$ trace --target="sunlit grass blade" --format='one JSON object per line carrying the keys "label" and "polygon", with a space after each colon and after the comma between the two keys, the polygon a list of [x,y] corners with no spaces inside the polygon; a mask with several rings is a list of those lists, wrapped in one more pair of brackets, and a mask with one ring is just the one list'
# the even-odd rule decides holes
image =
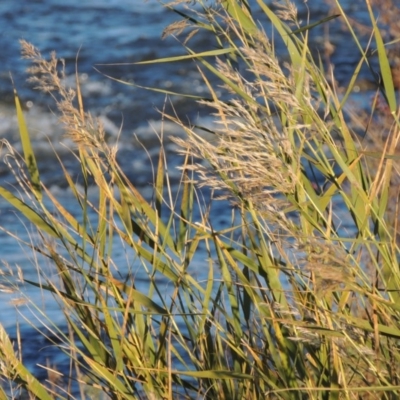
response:
{"label": "sunlit grass blade", "polygon": [[16,209],[20,211],[25,217],[37,227],[44,232],[45,232],[55,238],[59,238],[58,234],[51,224],[48,222],[32,208],[9,191],[1,186],[0,189],[0,195],[7,201]]}
{"label": "sunlit grass blade", "polygon": [[369,0],[366,0],[370,17],[374,31],[373,31],[377,47],[380,69],[381,76],[383,81],[384,93],[389,105],[391,113],[395,113],[397,110],[396,95],[392,75],[389,61],[386,52],[385,46],[383,41],[382,36],[376,22],[371,5]]}
{"label": "sunlit grass blade", "polygon": [[38,399],[43,400],[49,400],[54,399],[47,390],[29,371],[15,354],[13,346],[3,326],[0,323],[0,358],[4,367],[12,372],[14,376],[18,377],[18,380],[25,385],[28,391]]}
{"label": "sunlit grass blade", "polygon": [[[188,236],[190,232],[189,226],[190,226],[193,207],[193,194],[194,190],[193,185],[190,181],[188,172],[185,168],[182,175],[183,184],[183,188],[181,198],[181,203],[180,218],[178,235],[177,246],[178,251],[183,251],[188,240]],[[187,165],[185,163],[184,167]]]}
{"label": "sunlit grass blade", "polygon": [[0,387],[0,400],[7,400],[7,396],[4,390],[2,390],[4,389]]}
{"label": "sunlit grass blade", "polygon": [[180,61],[187,60],[193,60],[199,58],[221,56],[219,55],[233,54],[236,52],[236,48],[225,48],[209,51],[197,53],[193,53],[180,56],[170,57],[159,59],[136,62],[135,65],[157,64],[162,63],[167,63]]}
{"label": "sunlit grass blade", "polygon": [[245,11],[244,7],[236,0],[223,0],[221,3],[222,5],[228,13],[237,22],[239,27],[246,33],[250,35],[255,35],[257,32],[257,27],[251,16],[248,11]]}
{"label": "sunlit grass blade", "polygon": [[17,117],[21,141],[22,146],[24,154],[25,161],[27,166],[33,191],[37,200],[41,201],[42,197],[39,171],[34,152],[33,151],[30,138],[26,124],[22,109],[16,89],[14,89],[14,94]]}

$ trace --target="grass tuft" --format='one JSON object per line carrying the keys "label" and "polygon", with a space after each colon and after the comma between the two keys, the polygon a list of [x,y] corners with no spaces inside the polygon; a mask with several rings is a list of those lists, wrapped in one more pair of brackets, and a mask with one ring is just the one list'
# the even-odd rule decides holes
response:
{"label": "grass tuft", "polygon": [[[398,146],[400,127],[395,88],[385,45],[374,11],[366,0],[382,80],[368,116],[356,111],[348,99],[363,63],[370,67],[369,54],[337,0],[336,5],[360,53],[360,62],[347,88],[339,88],[313,55],[310,37],[314,27],[332,18],[300,25],[295,6],[289,2],[275,11],[261,0],[256,0],[258,10],[253,19],[254,3],[225,0],[211,8],[200,0],[195,7],[177,2],[165,6],[184,18],[164,31],[164,35],[184,35],[182,46],[188,54],[145,63],[162,63],[193,59],[210,93],[198,103],[209,107],[215,122],[212,130],[188,124],[175,115],[161,114],[184,129],[186,137],[174,139],[183,155],[180,184],[175,194],[167,171],[168,161],[162,142],[154,175],[154,198],[148,201],[126,176],[116,159],[116,148],[107,145],[101,123],[84,110],[78,79],[76,91],[65,86],[63,64],[53,52],[47,61],[30,43],[22,42],[23,56],[32,60],[31,83],[54,98],[68,138],[72,139],[85,183],[81,189],[60,163],[74,200],[73,214],[40,180],[17,95],[16,105],[24,155],[18,156],[8,144],[24,198],[0,186],[0,195],[37,227],[42,241],[30,246],[57,270],[57,281],[44,274],[38,281],[23,280],[55,296],[66,319],[67,334],[36,307],[44,326],[40,330],[70,361],[70,370],[61,372],[53,365],[46,366],[48,382],[40,381],[25,367],[4,328],[0,326],[0,364],[2,377],[16,398],[24,391],[37,398],[75,398],[148,399],[391,399],[399,397],[400,292],[398,230]],[[210,204],[221,199],[232,204],[232,226],[222,229],[213,224]],[[215,41],[212,50],[197,52],[189,47],[191,36],[201,29]],[[287,53],[283,60],[277,55],[274,37],[278,37]],[[116,247],[126,251],[126,267],[115,260]],[[147,282],[138,289],[134,273],[138,269]],[[275,36],[268,35],[258,20],[269,21]],[[379,138],[374,128],[383,120],[384,133]],[[97,198],[89,198],[89,185],[96,186]],[[357,124],[367,137],[364,141],[356,132]]]}

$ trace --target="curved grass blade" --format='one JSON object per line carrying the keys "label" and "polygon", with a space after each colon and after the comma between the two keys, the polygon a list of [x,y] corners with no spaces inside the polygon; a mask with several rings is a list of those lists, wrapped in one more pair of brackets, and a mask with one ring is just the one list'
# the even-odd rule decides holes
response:
{"label": "curved grass blade", "polygon": [[4,365],[10,365],[10,370],[12,370],[15,375],[15,381],[23,383],[30,392],[32,394],[39,400],[52,400],[53,398],[49,393],[45,387],[34,377],[17,357],[12,344],[3,326],[0,323],[0,359]]}
{"label": "curved grass blade", "polygon": [[21,141],[22,146],[24,154],[25,162],[27,166],[34,195],[38,201],[42,201],[42,196],[40,179],[39,170],[37,165],[35,156],[32,148],[30,139],[28,131],[22,109],[16,89],[14,89],[14,94],[17,117]]}
{"label": "curved grass blade", "polygon": [[[157,93],[161,93],[173,96],[177,96],[189,98],[199,100],[210,101],[210,99],[205,98],[201,96],[170,91],[171,90],[162,89],[155,87],[149,87],[140,85],[133,82],[129,82],[113,77],[102,72],[99,69],[95,68],[94,69],[105,77],[116,82],[129,86],[132,86],[137,88],[155,92]],[[113,65],[111,64],[106,64],[109,65]]]}
{"label": "curved grass blade", "polygon": [[370,18],[373,26],[376,43],[378,52],[378,56],[382,81],[383,81],[384,93],[389,105],[390,111],[393,113],[395,113],[397,109],[396,95],[395,93],[394,84],[391,72],[390,64],[387,56],[385,46],[379,29],[376,22],[371,5],[369,0],[366,1],[370,15]]}
{"label": "curved grass blade", "polygon": [[221,4],[229,14],[247,34],[252,35],[256,34],[258,29],[256,25],[251,17],[248,12],[246,12],[240,7],[239,3],[235,0],[225,0],[221,2]]}
{"label": "curved grass blade", "polygon": [[212,50],[198,53],[194,53],[178,56],[169,57],[152,60],[143,61],[134,63],[134,65],[143,65],[152,64],[167,63],[186,60],[191,60],[196,59],[200,57],[215,57],[228,54],[236,53],[236,48],[224,48],[222,49]]}
{"label": "curved grass blade", "polygon": [[0,195],[6,200],[15,208],[20,211],[23,215],[39,229],[47,233],[53,237],[58,238],[59,236],[55,229],[40,215],[33,209],[27,205],[21,200],[14,195],[6,189],[0,186]]}

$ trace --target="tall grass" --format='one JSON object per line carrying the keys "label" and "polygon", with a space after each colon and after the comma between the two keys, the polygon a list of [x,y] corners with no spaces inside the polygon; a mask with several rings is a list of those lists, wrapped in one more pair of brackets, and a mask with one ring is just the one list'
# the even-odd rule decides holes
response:
{"label": "tall grass", "polygon": [[[254,2],[227,0],[212,8],[198,0],[196,7],[172,4],[184,21],[169,28],[165,34],[185,33],[183,45],[187,55],[153,61],[157,63],[193,59],[210,93],[198,102],[212,108],[216,122],[211,136],[171,115],[163,115],[185,129],[186,137],[175,139],[184,157],[181,182],[176,197],[171,191],[162,141],[155,175],[153,200],[147,201],[129,180],[116,160],[116,149],[106,144],[101,125],[84,110],[78,82],[76,92],[65,86],[55,53],[46,61],[32,45],[22,42],[23,55],[32,60],[31,78],[38,88],[54,97],[68,136],[74,141],[85,184],[81,191],[61,163],[61,167],[76,202],[74,215],[42,184],[17,95],[16,106],[23,147],[24,168],[18,168],[20,188],[27,195],[21,198],[1,186],[0,195],[24,215],[41,232],[41,244],[31,247],[52,262],[61,281],[27,282],[53,294],[60,303],[70,332],[66,334],[42,315],[43,321],[58,339],[55,345],[71,359],[71,370],[58,372],[62,376],[41,383],[24,367],[4,329],[0,326],[0,353],[4,399],[7,385],[39,399],[72,398],[72,387],[79,388],[78,398],[221,399],[337,399],[398,398],[400,389],[399,348],[400,329],[397,201],[399,118],[397,101],[384,42],[368,0],[364,5],[369,12],[381,78],[379,94],[389,109],[390,127],[382,139],[367,131],[380,146],[368,147],[354,132],[345,108],[362,64],[369,64],[369,49],[362,46],[351,24],[347,25],[361,60],[343,95],[339,95],[333,78],[312,55],[309,40],[310,29],[328,19],[299,26],[295,8],[291,3],[274,11],[261,0]],[[232,227],[217,231],[207,208],[201,203],[197,187],[206,186],[233,204]],[[134,273],[123,274],[113,258],[116,243],[134,255],[148,279],[147,292],[136,290]],[[257,18],[268,20],[288,52],[285,63],[276,56],[275,43],[251,13],[258,6]],[[199,29],[206,30],[215,40],[215,48],[197,53],[190,48],[190,39]],[[201,265],[204,281],[195,278],[203,249],[209,257]],[[99,189],[96,202],[88,198],[89,180]],[[219,77],[222,87],[215,87],[209,77]],[[349,21],[337,0],[341,19]],[[199,221],[194,219],[196,206],[201,212]],[[8,150],[19,160],[11,146]]]}

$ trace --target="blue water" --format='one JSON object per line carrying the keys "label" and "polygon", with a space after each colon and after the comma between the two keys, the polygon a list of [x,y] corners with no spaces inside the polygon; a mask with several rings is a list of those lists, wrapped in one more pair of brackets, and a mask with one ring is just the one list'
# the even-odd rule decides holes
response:
{"label": "blue water", "polygon": [[[177,92],[206,94],[206,87],[192,62],[151,66],[119,65],[115,64],[136,62],[184,53],[180,44],[173,38],[161,39],[161,33],[168,24],[179,19],[177,15],[162,8],[156,1],[128,0],[70,0],[66,2],[54,0],[0,1],[0,139],[5,138],[18,147],[18,132],[13,103],[11,73],[23,105],[41,170],[42,178],[55,194],[67,204],[73,197],[64,184],[49,141],[63,157],[71,173],[77,172],[77,165],[68,154],[69,143],[57,121],[54,105],[50,98],[34,91],[26,81],[25,69],[30,65],[20,57],[19,39],[26,39],[39,48],[45,57],[53,50],[66,61],[67,80],[73,85],[76,61],[81,80],[86,109],[101,118],[111,141],[120,133],[120,160],[129,177],[149,199],[151,191],[152,170],[148,155],[136,141],[135,134],[144,142],[154,161],[157,155],[157,139],[153,132],[161,127],[159,110],[163,107],[166,96],[122,84],[109,79],[103,75],[149,87],[160,87]],[[16,240],[0,230],[0,260],[14,269],[18,264],[27,279],[40,280],[35,264],[45,263],[40,257],[35,260],[29,249],[19,244]],[[346,81],[360,58],[352,43],[344,36],[338,23],[332,23],[329,34],[332,42],[342,50],[332,56],[339,79]],[[33,229],[13,211],[4,200],[0,200],[0,226],[27,241],[39,239]],[[21,297],[7,293],[3,285],[0,289],[1,314],[0,321],[14,336],[18,320],[24,331],[33,333],[10,302]],[[206,110],[178,95],[170,99],[180,116],[209,126],[213,123]],[[63,325],[63,319],[52,297],[29,285],[25,285],[23,294],[34,301],[56,324]],[[214,227],[225,227],[229,224],[230,206],[220,202],[213,210]],[[44,361],[48,354],[38,351],[44,346],[37,334],[28,351],[27,360],[33,362],[39,357]],[[181,160],[174,155],[175,147],[169,142],[167,149],[171,162],[169,170],[177,183],[179,176],[175,168]],[[0,184],[12,189],[15,179],[2,162],[0,168]],[[307,4],[315,13],[315,18],[324,18],[329,10],[323,1],[311,2]],[[204,34],[199,34],[190,44],[198,49],[214,46]],[[321,43],[326,33],[321,27],[312,33],[316,48]],[[18,307],[19,311],[37,325],[27,305]],[[179,133],[176,127],[166,123],[165,128],[166,136]],[[127,263],[127,257],[122,249],[116,259],[120,266]],[[198,255],[199,271],[208,256],[205,251]],[[303,19],[308,18],[304,6],[300,11]],[[361,18],[365,17],[359,10],[355,10]],[[49,266],[48,274],[55,274]],[[6,271],[6,267],[0,265],[0,269]],[[4,155],[0,148],[0,157]],[[369,79],[366,71],[364,77]]]}

